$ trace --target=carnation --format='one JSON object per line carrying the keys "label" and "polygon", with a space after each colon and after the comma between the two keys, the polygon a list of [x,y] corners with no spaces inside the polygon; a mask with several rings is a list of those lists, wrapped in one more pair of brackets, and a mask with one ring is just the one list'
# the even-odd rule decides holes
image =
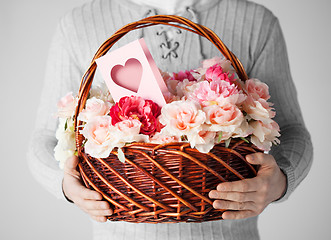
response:
{"label": "carnation", "polygon": [[217,81],[222,80],[227,82],[232,83],[235,81],[234,76],[234,74],[230,74],[227,72],[225,72],[221,66],[217,64],[216,64],[211,67],[208,68],[205,74],[205,79],[209,81]]}
{"label": "carnation", "polygon": [[130,97],[124,97],[119,100],[110,110],[110,115],[112,118],[112,124],[114,125],[119,122],[125,120],[132,119],[136,119],[140,121],[142,125],[140,131],[140,133],[144,134],[149,135],[153,134],[157,129],[158,121],[157,123],[157,118],[160,114],[160,108],[157,104],[150,100],[145,100],[138,96],[132,96]]}

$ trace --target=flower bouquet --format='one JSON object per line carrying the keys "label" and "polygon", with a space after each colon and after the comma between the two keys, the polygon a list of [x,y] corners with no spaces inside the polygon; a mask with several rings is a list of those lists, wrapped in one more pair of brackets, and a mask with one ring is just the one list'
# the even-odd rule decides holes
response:
{"label": "flower bouquet", "polygon": [[[63,97],[58,104],[59,127],[56,134],[58,144],[55,149],[55,158],[63,165],[66,158],[77,153],[80,159],[79,167],[86,186],[100,192],[115,207],[115,213],[108,219],[117,221],[144,222],[155,222],[206,221],[220,219],[222,210],[213,209],[211,200],[207,197],[210,190],[214,189],[220,181],[233,181],[255,176],[256,170],[244,159],[245,155],[259,151],[269,151],[273,143],[278,144],[279,127],[272,118],[276,115],[268,101],[270,97],[267,85],[256,79],[248,79],[244,81],[238,78],[232,62],[222,57],[204,60],[199,68],[170,74],[162,71],[162,76],[170,92],[165,97],[167,103],[162,108],[153,101],[137,96],[124,96],[117,103],[113,101],[106,87],[100,86],[85,91],[81,89],[79,97],[75,97],[70,93]],[[87,79],[83,79],[86,87]]]}

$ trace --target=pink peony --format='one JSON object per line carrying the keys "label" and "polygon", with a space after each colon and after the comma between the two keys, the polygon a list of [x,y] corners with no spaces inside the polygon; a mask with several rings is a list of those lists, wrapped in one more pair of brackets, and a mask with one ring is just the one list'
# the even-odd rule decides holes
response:
{"label": "pink peony", "polygon": [[211,67],[208,68],[205,74],[205,79],[209,81],[223,80],[227,82],[232,83],[235,81],[234,76],[234,74],[230,74],[227,72],[225,72],[221,66],[217,64],[216,64]]}
{"label": "pink peony", "polygon": [[201,65],[203,69],[207,69],[217,64],[221,66],[225,72],[227,72],[231,71],[231,62],[225,58],[223,57],[213,57],[215,58],[207,59],[202,61]]}
{"label": "pink peony", "polygon": [[181,71],[177,73],[173,73],[173,77],[171,78],[172,80],[183,81],[184,79],[188,79],[190,81],[196,81],[196,80],[192,74],[193,70],[188,71],[188,70],[184,71]]}
{"label": "pink peony", "polygon": [[275,113],[266,100],[261,98],[257,100],[254,100],[252,96],[248,96],[243,104],[243,109],[252,119],[261,121],[266,124],[270,123],[274,120],[271,119],[275,116]]}
{"label": "pink peony", "polygon": [[72,92],[70,92],[65,95],[65,96],[61,98],[57,104],[58,111],[57,116],[61,118],[69,118],[73,116],[75,112],[75,109],[77,105],[77,100],[72,94]]}
{"label": "pink peony", "polygon": [[272,144],[272,143],[277,144],[278,144],[280,139],[276,138],[280,136],[279,130],[280,131],[278,124],[274,121],[270,122],[271,123],[265,124],[260,121],[253,121],[249,123],[251,127],[252,127],[253,131],[251,138],[251,142],[255,145],[262,150],[266,151],[270,151]]}
{"label": "pink peony", "polygon": [[245,81],[245,88],[248,94],[255,100],[257,100],[261,98],[265,100],[267,100],[270,98],[268,86],[264,83],[257,79],[249,79]]}
{"label": "pink peony", "polygon": [[162,113],[160,117],[160,121],[165,127],[161,130],[172,136],[179,136],[185,135],[191,133],[195,131],[199,131],[206,118],[205,117],[205,113],[201,110],[199,105],[191,101],[176,101],[166,105],[162,109]]}
{"label": "pink peony", "polygon": [[96,116],[103,116],[107,114],[108,114],[109,111],[111,106],[109,102],[105,102],[102,100],[95,97],[92,98],[87,100],[85,109],[80,112],[78,119],[87,122],[91,119]]}
{"label": "pink peony", "polygon": [[229,103],[226,102],[222,105],[212,105],[208,107],[204,108],[207,118],[206,123],[211,125],[209,129],[209,130],[214,131],[234,132],[238,127],[240,127],[244,119],[243,113],[241,111],[236,105]]}
{"label": "pink peony", "polygon": [[124,97],[120,99],[118,103],[115,104],[110,110],[110,115],[112,118],[112,124],[114,125],[119,122],[125,120],[132,119],[136,119],[140,121],[142,125],[140,131],[140,133],[144,134],[149,135],[153,134],[156,130],[158,125],[157,118],[160,114],[160,108],[157,104],[150,100],[145,100],[138,96],[133,96],[129,97]]}
{"label": "pink peony", "polygon": [[239,104],[244,101],[245,95],[238,89],[236,85],[223,80],[216,80],[211,82],[203,81],[199,82],[197,87],[189,97],[190,98],[199,102],[203,106],[208,106],[218,104],[224,100],[224,99],[229,98],[228,100],[235,104]]}

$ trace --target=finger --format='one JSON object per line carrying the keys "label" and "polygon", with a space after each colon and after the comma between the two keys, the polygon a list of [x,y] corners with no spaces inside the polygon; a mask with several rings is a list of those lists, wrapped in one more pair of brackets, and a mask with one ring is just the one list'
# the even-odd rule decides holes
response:
{"label": "finger", "polygon": [[107,220],[107,218],[103,216],[91,216],[93,220],[97,221],[98,222],[106,222]]}
{"label": "finger", "polygon": [[243,210],[241,211],[227,211],[222,214],[222,218],[226,220],[237,219],[242,219],[252,217],[257,215],[252,211],[250,210]]}
{"label": "finger", "polygon": [[256,178],[250,178],[252,179],[247,179],[231,182],[224,182],[219,184],[216,189],[219,191],[226,192],[254,192],[258,190],[260,186],[260,181],[257,181]]}
{"label": "finger", "polygon": [[219,209],[236,210],[254,210],[255,208],[254,203],[252,202],[240,202],[221,200],[216,200],[213,202],[213,206],[215,209]]}
{"label": "finger", "polygon": [[246,156],[246,160],[250,163],[256,165],[268,165],[273,164],[274,160],[274,159],[271,155],[262,153],[254,153]]}
{"label": "finger", "polygon": [[80,192],[81,197],[86,200],[99,200],[99,201],[103,199],[103,197],[100,193],[93,190],[91,190],[82,186]]}
{"label": "finger", "polygon": [[108,202],[104,201],[87,200],[83,200],[82,202],[83,208],[89,211],[92,210],[110,210],[111,208]]}
{"label": "finger", "polygon": [[111,209],[107,209],[109,210],[92,210],[88,211],[88,214],[92,216],[111,216],[113,214],[113,210]]}
{"label": "finger", "polygon": [[239,192],[226,192],[214,190],[213,190],[209,192],[209,197],[213,199],[219,199],[233,201],[240,202],[255,201],[256,197],[256,192],[245,192],[247,193]]}

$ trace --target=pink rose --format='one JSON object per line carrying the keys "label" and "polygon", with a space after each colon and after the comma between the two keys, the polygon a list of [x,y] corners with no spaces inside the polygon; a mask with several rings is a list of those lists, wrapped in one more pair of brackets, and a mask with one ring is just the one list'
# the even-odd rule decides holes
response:
{"label": "pink rose", "polygon": [[277,144],[279,144],[279,140],[280,139],[276,138],[280,136],[279,130],[280,131],[278,124],[274,121],[270,122],[271,123],[266,124],[260,121],[253,121],[249,123],[252,128],[253,128],[253,132],[251,138],[251,142],[259,148],[264,151],[270,151],[272,144],[272,143]]}
{"label": "pink rose", "polygon": [[108,116],[97,116],[87,123],[84,128],[81,132],[87,140],[84,146],[85,152],[89,154],[93,157],[98,157],[103,158],[108,157],[110,153],[115,146],[115,141],[113,131],[114,133],[115,129],[111,123],[111,118]]}
{"label": "pink rose", "polygon": [[268,86],[264,83],[257,79],[249,79],[245,81],[245,89],[246,89],[248,94],[255,100],[257,100],[261,98],[265,100],[267,100],[270,98]]}
{"label": "pink rose", "polygon": [[141,134],[140,133],[139,135],[142,124],[139,120],[135,119],[127,119],[122,121],[115,124],[115,127],[117,131],[113,132],[114,136],[114,137],[119,144],[118,147],[121,147],[125,145],[125,143],[138,142],[147,142],[148,140],[148,136]]}
{"label": "pink rose", "polygon": [[243,104],[243,109],[249,116],[255,120],[263,121],[266,125],[267,124],[272,122],[272,119],[275,115],[275,113],[266,100],[262,98],[257,99],[259,100],[254,100],[252,96],[248,96],[244,103]]}
{"label": "pink rose", "polygon": [[129,135],[135,135],[140,133],[140,129],[142,124],[141,123],[139,120],[135,119],[128,119],[124,120],[115,124],[115,127],[120,131],[125,133]]}
{"label": "pink rose", "polygon": [[190,134],[188,136],[188,142],[190,142],[191,147],[194,148],[194,147],[199,151],[203,153],[207,153],[214,147],[215,143],[216,132],[206,131],[203,130],[192,134]]}
{"label": "pink rose", "polygon": [[232,83],[235,81],[234,76],[234,74],[230,74],[227,72],[225,72],[221,66],[217,64],[216,64],[211,67],[208,68],[205,74],[205,79],[209,81],[223,80],[227,82]]}
{"label": "pink rose", "polygon": [[162,112],[160,118],[160,123],[166,126],[161,130],[172,136],[180,136],[188,134],[195,131],[199,131],[206,118],[205,114],[195,102],[189,101],[185,101],[176,101],[166,105],[162,107]]}
{"label": "pink rose", "polygon": [[124,97],[119,100],[119,102],[114,105],[110,110],[110,115],[112,118],[112,124],[114,125],[118,122],[129,119],[137,119],[142,123],[141,130],[140,130],[142,134],[150,135],[154,133],[157,129],[158,123],[157,118],[160,114],[160,108],[157,104],[150,100],[145,100],[138,96],[133,96],[129,97]]}
{"label": "pink rose", "polygon": [[102,100],[94,97],[92,98],[87,100],[86,104],[85,109],[83,109],[79,115],[78,119],[82,121],[88,122],[90,120],[94,117],[97,116],[103,116],[109,113],[109,112],[111,105],[109,102],[105,102]]}
{"label": "pink rose", "polygon": [[226,102],[222,105],[212,105],[204,108],[207,118],[206,123],[211,125],[209,129],[211,131],[215,131],[234,132],[242,123],[244,119],[243,113],[241,111],[236,105]]}
{"label": "pink rose", "polygon": [[162,133],[156,133],[151,139],[150,137],[150,142],[152,143],[161,144],[175,142],[179,142],[182,140],[179,137],[175,136],[169,136]]}
{"label": "pink rose", "polygon": [[73,116],[75,112],[75,109],[77,105],[77,100],[72,94],[72,92],[70,92],[65,95],[65,96],[61,98],[57,104],[58,111],[57,116],[61,118],[69,118]]}

